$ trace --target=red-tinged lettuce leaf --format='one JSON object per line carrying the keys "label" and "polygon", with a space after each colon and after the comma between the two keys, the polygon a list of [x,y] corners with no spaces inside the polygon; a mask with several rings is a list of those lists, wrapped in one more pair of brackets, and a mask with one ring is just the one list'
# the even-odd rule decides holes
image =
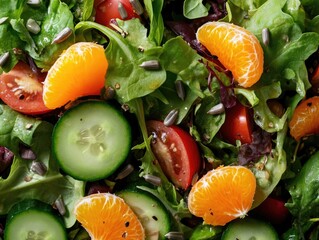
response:
{"label": "red-tinged lettuce leaf", "polygon": [[[0,146],[8,147],[15,155],[8,177],[4,178],[0,178],[0,215],[7,214],[11,207],[16,203],[22,200],[32,198],[51,204],[61,195],[66,206],[67,212],[64,216],[66,227],[71,227],[75,222],[75,217],[73,213],[74,204],[80,197],[84,195],[84,183],[67,176],[63,176],[59,171],[58,165],[51,155],[51,135],[53,127],[50,123],[42,121],[22,115],[12,110],[5,105],[0,105]],[[37,156],[36,161],[42,162],[47,167],[47,173],[43,176],[38,175],[30,170],[32,161],[23,159],[19,155],[19,146],[21,143],[30,147]]]}

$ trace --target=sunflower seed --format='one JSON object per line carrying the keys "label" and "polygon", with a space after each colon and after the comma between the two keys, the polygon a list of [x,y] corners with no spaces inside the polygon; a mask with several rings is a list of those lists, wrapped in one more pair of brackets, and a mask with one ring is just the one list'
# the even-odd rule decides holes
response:
{"label": "sunflower seed", "polygon": [[179,232],[177,232],[171,231],[173,232],[169,232],[164,236],[168,239],[173,240],[184,240],[184,236],[183,233]]}
{"label": "sunflower seed", "polygon": [[158,177],[150,174],[147,174],[143,176],[146,181],[154,185],[155,186],[161,186],[161,178]]}
{"label": "sunflower seed", "polygon": [[181,80],[177,80],[175,83],[175,86],[178,97],[183,100],[185,99],[185,89],[182,81]]}
{"label": "sunflower seed", "polygon": [[7,61],[9,60],[10,54],[9,52],[6,52],[0,56],[0,67],[4,66]]}
{"label": "sunflower seed", "polygon": [[130,164],[128,164],[117,176],[115,179],[115,180],[119,180],[123,179],[133,172],[134,171],[134,167]]}
{"label": "sunflower seed", "polygon": [[262,40],[264,45],[267,46],[269,45],[270,37],[270,33],[268,28],[264,28],[263,30],[262,28]]}
{"label": "sunflower seed", "polygon": [[147,70],[156,70],[160,69],[160,64],[158,60],[150,60],[142,62],[142,64],[138,65],[141,67]]}
{"label": "sunflower seed", "polygon": [[129,1],[133,8],[135,12],[139,15],[143,14],[144,10],[144,9],[141,4],[139,0],[131,0]]}
{"label": "sunflower seed", "polygon": [[127,12],[125,8],[121,2],[119,0],[118,6],[118,10],[120,15],[123,20],[127,18],[128,16]]}
{"label": "sunflower seed", "polygon": [[37,6],[41,4],[41,0],[28,0],[27,3],[27,4]]}
{"label": "sunflower seed", "polygon": [[27,30],[32,33],[36,34],[40,32],[41,29],[39,25],[34,19],[30,18],[27,21],[26,26]]}
{"label": "sunflower seed", "polygon": [[170,111],[164,120],[164,124],[165,126],[169,126],[174,125],[178,117],[179,112],[178,109],[174,109]]}
{"label": "sunflower seed", "polygon": [[208,110],[207,114],[214,115],[220,114],[224,112],[225,110],[223,103],[220,103],[214,106],[210,109]]}
{"label": "sunflower seed", "polygon": [[4,23],[8,18],[9,17],[1,17],[0,20],[0,25]]}
{"label": "sunflower seed", "polygon": [[60,32],[56,35],[52,42],[52,44],[56,43],[60,43],[64,41],[70,37],[72,35],[73,31],[71,28],[67,27],[65,28]]}
{"label": "sunflower seed", "polygon": [[54,205],[58,211],[62,216],[65,215],[66,211],[65,205],[63,199],[61,195],[59,195],[59,197],[55,200]]}
{"label": "sunflower seed", "polygon": [[34,160],[38,157],[36,155],[32,150],[32,149],[26,146],[22,145],[20,145],[20,148],[19,153],[21,158],[27,160]]}
{"label": "sunflower seed", "polygon": [[41,162],[37,161],[32,161],[32,163],[30,169],[33,172],[41,176],[44,176],[46,174],[47,170],[47,168],[45,164]]}

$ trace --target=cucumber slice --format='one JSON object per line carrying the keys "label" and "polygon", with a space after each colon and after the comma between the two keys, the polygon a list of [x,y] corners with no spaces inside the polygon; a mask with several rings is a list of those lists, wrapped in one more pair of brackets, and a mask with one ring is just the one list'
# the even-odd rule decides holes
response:
{"label": "cucumber slice", "polygon": [[169,213],[163,204],[155,197],[149,193],[141,190],[123,190],[117,193],[118,196],[124,199],[125,202],[132,208],[133,212],[137,215],[143,226],[145,230],[146,236],[146,240],[152,240],[165,239],[165,235],[170,231],[171,222]]}
{"label": "cucumber slice", "polygon": [[222,236],[222,240],[236,240],[240,239],[255,240],[278,240],[279,238],[278,234],[277,233],[272,225],[266,222],[256,219],[245,217],[247,218],[236,220],[230,223],[229,224],[226,229]]}
{"label": "cucumber slice", "polygon": [[67,240],[67,234],[66,229],[64,226],[62,218],[55,214],[51,206],[47,204],[37,200],[33,200],[25,200],[14,205],[9,212],[7,217],[7,221],[4,232],[4,240],[23,239],[34,240],[38,239],[47,240]]}
{"label": "cucumber slice", "polygon": [[58,121],[53,130],[53,152],[60,166],[66,173],[75,178],[80,180],[91,181],[102,179],[109,176],[124,162],[128,155],[131,147],[131,129],[128,122],[121,112],[106,102],[90,100],[90,101],[83,102],[66,111]]}

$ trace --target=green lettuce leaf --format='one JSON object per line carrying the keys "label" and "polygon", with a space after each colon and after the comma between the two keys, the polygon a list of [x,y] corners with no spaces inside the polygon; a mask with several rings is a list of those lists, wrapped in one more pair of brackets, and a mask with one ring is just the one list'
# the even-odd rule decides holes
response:
{"label": "green lettuce leaf", "polygon": [[[139,65],[148,60],[158,60],[163,48],[157,47],[148,40],[146,34],[146,30],[137,18],[129,21],[121,22],[119,24],[122,29],[128,32],[128,35],[134,36],[133,39],[139,39],[140,46],[136,42],[129,38],[124,38],[116,32],[108,28],[93,22],[81,22],[76,26],[76,30],[82,31],[91,29],[95,29],[107,36],[110,40],[106,50],[106,55],[109,63],[108,70],[106,77],[106,85],[113,87],[116,91],[116,98],[121,103],[126,103],[133,99],[141,97],[153,92],[165,82],[166,77],[166,73],[163,68],[156,70],[148,70],[141,67]],[[134,28],[130,28],[131,24],[135,24]],[[138,49],[143,48],[142,52]],[[132,45],[131,41],[135,42]]]}
{"label": "green lettuce leaf", "polygon": [[154,1],[148,0],[144,0],[145,8],[148,14],[150,20],[149,39],[155,43],[156,45],[160,45],[162,41],[163,37],[164,28],[164,24],[162,16],[162,10],[164,2],[163,0],[158,0]]}
{"label": "green lettuce leaf", "polygon": [[[60,54],[71,44],[74,43],[74,34],[61,44],[52,44],[53,39],[65,28],[68,27],[74,30],[73,15],[67,4],[59,0],[53,0],[49,2],[43,0],[39,6],[33,7],[28,4],[26,0],[13,0],[8,3],[8,1],[2,0],[0,1],[1,9],[0,18],[5,17],[9,17],[4,23],[0,24],[0,55],[6,52],[10,52],[10,57],[7,63],[3,66],[3,70],[7,72],[12,69],[17,62],[25,59],[25,54],[17,53],[16,49],[24,52],[31,56],[35,61],[38,67],[48,70],[52,65]],[[34,19],[40,25],[41,31],[36,34],[29,32],[26,26],[26,22],[30,18]]]}
{"label": "green lettuce leaf", "polygon": [[208,8],[204,5],[202,0],[185,0],[184,2],[183,9],[183,13],[186,18],[190,19],[194,19],[207,16],[209,8]]}
{"label": "green lettuce leaf", "polygon": [[304,236],[305,238],[304,233],[315,223],[310,219],[317,218],[319,213],[319,200],[318,196],[319,186],[319,151],[317,151],[306,161],[301,170],[296,177],[287,182],[287,188],[292,198],[286,203],[286,205],[294,217],[294,221],[293,226],[294,230],[301,240]]}
{"label": "green lettuce leaf", "polygon": [[[51,124],[22,115],[12,110],[5,105],[0,105],[0,145],[6,147],[12,151],[15,155],[14,160],[7,178],[0,178],[0,215],[5,215],[14,204],[24,199],[34,198],[52,205],[56,199],[61,195],[66,206],[67,211],[64,216],[66,227],[72,227],[76,220],[73,211],[75,203],[80,197],[84,195],[84,183],[76,180],[68,176],[64,176],[59,172],[59,168],[55,160],[52,158],[50,150],[51,146],[51,135],[53,127]],[[37,175],[30,170],[32,162],[32,160],[26,160],[21,158],[19,154],[19,144],[29,146],[37,156],[36,160],[45,164],[47,171],[44,176]]]}

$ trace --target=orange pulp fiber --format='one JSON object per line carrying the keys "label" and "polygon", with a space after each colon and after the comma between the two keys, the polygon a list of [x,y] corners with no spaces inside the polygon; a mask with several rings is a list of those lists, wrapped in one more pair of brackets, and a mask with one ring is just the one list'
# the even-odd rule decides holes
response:
{"label": "orange pulp fiber", "polygon": [[62,106],[71,101],[73,101],[80,97],[94,95],[99,95],[101,90],[104,86],[105,82],[105,76],[107,71],[108,65],[103,46],[90,42],[79,42],[72,45],[66,50],[61,55],[50,69],[44,82],[43,94],[43,98],[45,106],[50,109],[54,109]]}
{"label": "orange pulp fiber", "polygon": [[231,71],[235,81],[241,86],[247,88],[255,84],[260,78],[263,72],[264,54],[260,43],[256,36],[244,28],[231,23],[223,22],[208,22],[201,26],[198,30],[196,35],[199,42],[208,49],[211,54],[218,57],[218,60],[222,63],[224,67]]}
{"label": "orange pulp fiber", "polygon": [[207,172],[199,181],[195,183],[190,192],[188,198],[188,206],[191,213],[198,217],[202,217],[205,223],[217,226],[223,226],[229,222],[237,218],[241,218],[245,217],[250,209],[251,209],[256,189],[256,179],[252,171],[245,167],[241,166],[222,166]]}
{"label": "orange pulp fiber", "polygon": [[290,134],[294,139],[298,141],[303,137],[308,136],[314,134],[319,134],[319,96],[315,96],[308,99],[304,100],[297,106],[289,123],[290,130]]}
{"label": "orange pulp fiber", "polygon": [[141,223],[130,207],[126,204],[122,198],[110,193],[98,193],[90,195],[81,198],[80,200],[76,205],[74,210],[76,218],[79,221],[89,234],[92,240],[141,240],[145,240],[145,233]]}

